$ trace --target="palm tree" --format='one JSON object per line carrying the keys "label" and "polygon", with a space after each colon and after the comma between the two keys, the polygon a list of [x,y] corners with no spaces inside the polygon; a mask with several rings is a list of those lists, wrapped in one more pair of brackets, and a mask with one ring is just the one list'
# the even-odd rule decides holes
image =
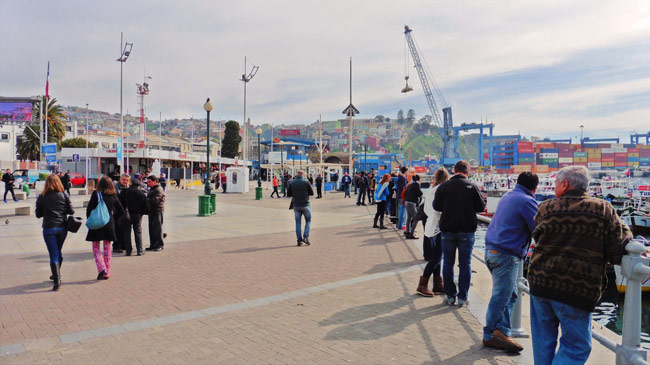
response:
{"label": "palm tree", "polygon": [[[40,160],[40,139],[41,129],[38,122],[27,125],[22,136],[18,137],[17,148],[17,152],[22,160]],[[51,98],[48,104],[48,137],[46,141],[60,143],[65,134],[65,124],[68,119],[60,105],[57,105],[56,98]],[[43,110],[43,120],[45,120],[45,110]],[[34,114],[38,115],[39,111],[37,109]],[[45,103],[45,97],[42,102]]]}

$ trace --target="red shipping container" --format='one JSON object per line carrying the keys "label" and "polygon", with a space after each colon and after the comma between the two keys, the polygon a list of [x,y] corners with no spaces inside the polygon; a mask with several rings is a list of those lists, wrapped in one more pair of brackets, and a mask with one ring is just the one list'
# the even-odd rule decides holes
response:
{"label": "red shipping container", "polygon": [[650,157],[650,149],[643,148],[645,149],[639,149],[639,156],[642,157]]}
{"label": "red shipping container", "polygon": [[596,147],[601,148],[611,148],[611,144],[604,144],[600,143],[596,145],[598,146]]}
{"label": "red shipping container", "polygon": [[533,146],[533,143],[529,141],[519,141],[518,144],[518,146],[522,146],[531,147]]}
{"label": "red shipping container", "polygon": [[627,152],[617,152],[616,154],[615,152],[615,157],[620,158],[627,158]]}
{"label": "red shipping container", "polygon": [[588,163],[586,162],[574,162],[574,165],[579,166],[588,166]]}
{"label": "red shipping container", "polygon": [[617,167],[627,167],[627,162],[618,162],[618,161],[614,163],[614,166]]}
{"label": "red shipping container", "polygon": [[628,148],[627,151],[629,153],[639,153],[639,149],[637,148]]}
{"label": "red shipping container", "polygon": [[628,160],[627,158],[615,157],[614,160],[616,162],[623,162],[623,161],[627,162]]}
{"label": "red shipping container", "polygon": [[611,157],[603,155],[601,158],[601,161],[604,162],[614,162],[615,158],[613,156]]}
{"label": "red shipping container", "polygon": [[532,148],[525,148],[519,147],[518,150],[519,153],[535,153],[535,150]]}

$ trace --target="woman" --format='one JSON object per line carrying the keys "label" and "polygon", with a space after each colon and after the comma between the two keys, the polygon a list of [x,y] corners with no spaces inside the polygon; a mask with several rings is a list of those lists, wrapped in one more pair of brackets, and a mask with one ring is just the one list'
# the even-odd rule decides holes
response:
{"label": "woman", "polygon": [[50,279],[54,281],[53,291],[57,291],[61,284],[60,268],[62,261],[62,247],[67,236],[66,224],[67,215],[75,214],[69,196],[64,192],[64,188],[60,179],[56,174],[52,174],[47,177],[42,193],[37,197],[35,214],[37,218],[43,218],[42,229],[43,227],[43,235],[50,257],[50,266],[52,274]]}
{"label": "woman", "polygon": [[[389,184],[391,177],[389,174],[384,174],[378,186],[375,195],[375,199],[377,208],[376,213],[374,219],[374,223],[373,228],[386,229],[388,228],[384,226],[384,215],[386,211],[386,201],[390,195]],[[380,225],[377,224],[379,218]]]}
{"label": "woman", "polygon": [[[441,237],[439,227],[440,213],[436,213],[433,208],[433,200],[438,186],[449,179],[449,174],[445,168],[439,168],[434,174],[434,180],[431,187],[424,198],[424,213],[428,216],[425,225],[424,238],[431,246],[433,255],[425,267],[423,274],[420,278],[418,286],[416,290],[419,295],[431,297],[435,294],[432,292],[444,293],[443,281],[440,274],[441,270],[440,264],[442,259]],[[428,289],[428,282],[433,273],[433,292]]]}
{"label": "woman", "polygon": [[271,195],[271,198],[273,198],[274,193],[278,199],[279,198],[280,198],[278,190],[279,182],[279,181],[276,175],[274,175],[273,178],[272,183],[273,187],[273,191]]}
{"label": "woman", "polygon": [[[104,176],[99,181],[96,188],[91,197],[87,207],[86,216],[88,217],[92,211],[96,208],[99,202],[99,193],[107,207],[110,214],[110,220],[104,227],[97,229],[89,229],[86,239],[86,241],[91,241],[93,245],[93,252],[98,272],[97,280],[104,280],[110,278],[111,258],[111,242],[116,241],[115,220],[120,218],[124,214],[124,210],[116,195],[115,188],[109,176]],[[99,247],[99,241],[103,241],[104,256],[102,257]]]}
{"label": "woman", "polygon": [[414,175],[405,190],[405,197],[404,202],[407,214],[405,237],[408,239],[419,239],[415,235],[415,231],[418,221],[416,217],[418,209],[418,203],[423,194],[420,185],[420,175]]}

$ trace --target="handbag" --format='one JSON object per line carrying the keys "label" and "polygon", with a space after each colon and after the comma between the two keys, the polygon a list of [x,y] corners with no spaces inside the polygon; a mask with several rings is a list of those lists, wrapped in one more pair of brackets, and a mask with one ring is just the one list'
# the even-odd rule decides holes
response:
{"label": "handbag", "polygon": [[83,222],[81,217],[75,217],[71,215],[69,216],[68,216],[66,220],[65,227],[68,232],[77,233],[82,223]]}
{"label": "handbag", "polygon": [[98,192],[97,194],[98,202],[97,207],[94,208],[87,219],[86,225],[89,229],[94,230],[99,229],[107,225],[110,221],[110,214],[106,205],[102,197],[102,194]]}

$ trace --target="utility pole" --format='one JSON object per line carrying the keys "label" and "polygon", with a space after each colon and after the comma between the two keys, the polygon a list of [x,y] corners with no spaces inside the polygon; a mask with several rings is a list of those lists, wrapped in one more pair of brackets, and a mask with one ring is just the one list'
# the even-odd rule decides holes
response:
{"label": "utility pole", "polygon": [[243,120],[244,126],[244,138],[243,151],[244,165],[245,167],[248,155],[248,134],[247,117],[246,115],[247,111],[246,107],[247,99],[247,84],[255,75],[260,67],[253,65],[251,71],[247,74],[247,57],[245,57],[244,68],[244,72],[240,80],[244,82],[244,122]]}
{"label": "utility pole", "polygon": [[89,145],[89,138],[88,121],[88,117],[89,105],[90,104],[86,103],[86,151],[85,166],[85,170],[84,174],[86,177],[86,184],[89,177],[89,172],[88,174],[89,168],[89,149],[88,151]]}
{"label": "utility pole", "polygon": [[349,143],[348,147],[349,157],[349,174],[353,174],[353,161],[352,154],[353,156],[352,147],[352,137],[354,128],[353,125],[353,116],[359,113],[358,109],[352,104],[352,59],[350,56],[350,82],[349,86],[350,104],[344,109],[342,113],[348,116],[349,126]]}

